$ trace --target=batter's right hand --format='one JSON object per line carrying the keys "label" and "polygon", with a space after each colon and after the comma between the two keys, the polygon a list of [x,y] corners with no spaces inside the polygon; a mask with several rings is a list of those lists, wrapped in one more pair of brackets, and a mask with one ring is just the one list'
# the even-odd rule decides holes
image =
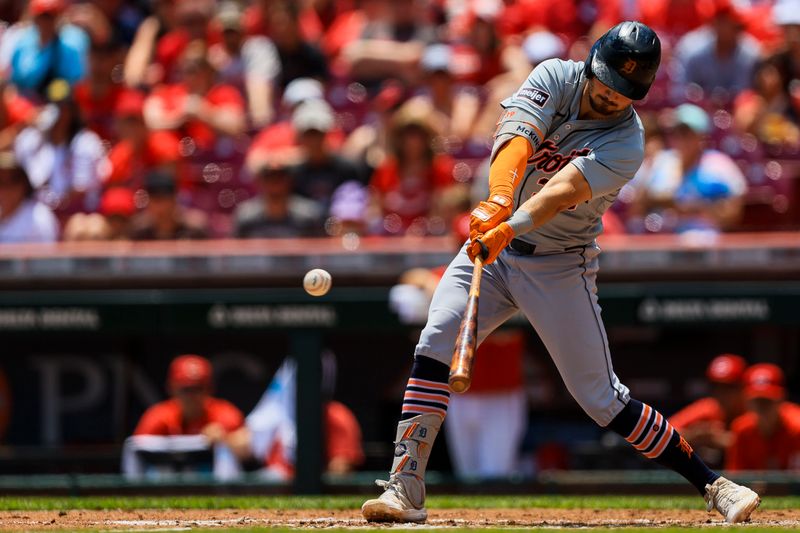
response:
{"label": "batter's right hand", "polygon": [[483,201],[472,211],[470,219],[470,240],[474,241],[478,235],[484,234],[493,229],[506,220],[511,216],[513,209],[513,202],[511,198],[500,195],[494,195],[486,201]]}
{"label": "batter's right hand", "polygon": [[514,237],[514,231],[508,223],[501,222],[497,227],[471,241],[467,249],[468,256],[473,263],[478,254],[482,257],[484,264],[489,264],[496,260],[499,255],[508,245]]}

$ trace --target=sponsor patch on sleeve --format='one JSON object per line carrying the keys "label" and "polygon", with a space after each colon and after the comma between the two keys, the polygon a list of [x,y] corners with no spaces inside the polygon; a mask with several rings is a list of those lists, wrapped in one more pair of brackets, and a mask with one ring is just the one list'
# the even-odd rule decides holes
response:
{"label": "sponsor patch on sleeve", "polygon": [[539,107],[544,107],[550,96],[549,94],[539,89],[533,88],[522,88],[517,92],[517,97],[526,99],[530,101],[535,105]]}

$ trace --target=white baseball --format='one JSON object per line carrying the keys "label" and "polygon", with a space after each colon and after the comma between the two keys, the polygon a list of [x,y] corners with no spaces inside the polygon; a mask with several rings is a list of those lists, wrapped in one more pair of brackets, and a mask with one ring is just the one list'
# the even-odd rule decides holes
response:
{"label": "white baseball", "polygon": [[313,296],[323,296],[330,290],[332,283],[332,276],[325,270],[317,268],[318,269],[313,269],[306,273],[303,280],[303,287],[307,293]]}

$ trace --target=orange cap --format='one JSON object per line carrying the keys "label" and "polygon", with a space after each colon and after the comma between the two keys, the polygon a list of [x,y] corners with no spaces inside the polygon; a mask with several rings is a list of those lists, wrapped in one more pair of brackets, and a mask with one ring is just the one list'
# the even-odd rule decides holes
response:
{"label": "orange cap", "polygon": [[706,372],[706,376],[709,381],[713,383],[726,384],[740,384],[747,367],[746,361],[740,356],[732,354],[721,354],[714,358],[709,365]]}
{"label": "orange cap", "polygon": [[173,360],[170,366],[169,371],[168,383],[171,388],[177,388],[198,386],[209,387],[211,384],[212,370],[210,362],[206,359],[197,355],[187,354],[189,355],[182,355]]}
{"label": "orange cap", "polygon": [[763,398],[774,400],[781,400],[785,398],[784,376],[783,371],[776,365],[767,363],[752,365],[745,374],[745,394],[748,399]]}

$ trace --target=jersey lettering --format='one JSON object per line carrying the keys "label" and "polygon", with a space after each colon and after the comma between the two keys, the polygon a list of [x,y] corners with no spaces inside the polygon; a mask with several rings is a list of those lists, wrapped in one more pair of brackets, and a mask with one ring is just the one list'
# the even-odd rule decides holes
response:
{"label": "jersey lettering", "polygon": [[531,138],[535,138],[535,134],[533,129],[525,127],[524,125],[518,125],[516,129],[516,133],[521,133],[525,136]]}
{"label": "jersey lettering", "polygon": [[548,173],[553,173],[562,169],[571,161],[578,157],[589,155],[591,152],[591,148],[585,148],[578,150],[573,150],[567,155],[558,153],[558,146],[551,140],[547,138],[541,145],[538,151],[528,160],[528,164],[532,166],[537,170]]}

